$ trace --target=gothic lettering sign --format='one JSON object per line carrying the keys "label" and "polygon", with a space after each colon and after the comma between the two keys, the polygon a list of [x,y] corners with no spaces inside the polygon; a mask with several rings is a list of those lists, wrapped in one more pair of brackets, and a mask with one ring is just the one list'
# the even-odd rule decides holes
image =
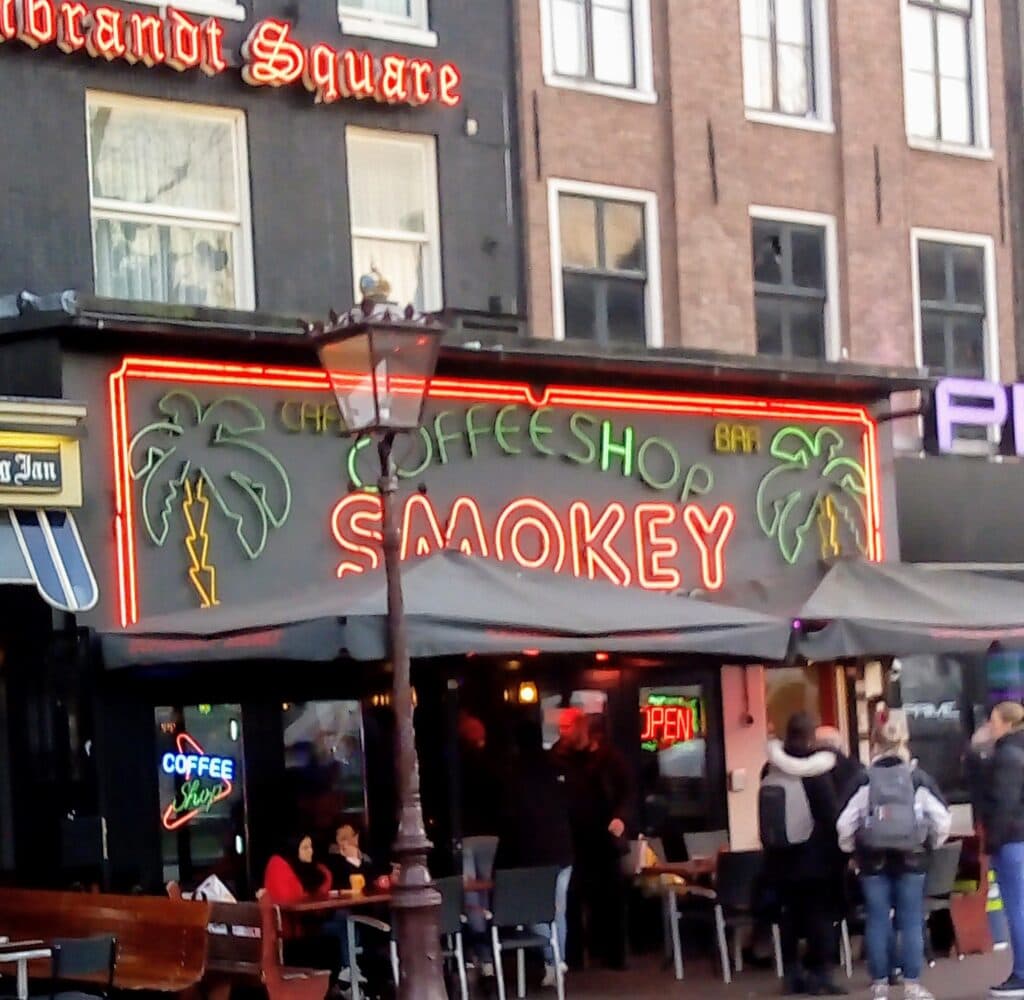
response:
{"label": "gothic lettering sign", "polygon": [[[225,50],[223,25],[215,16],[199,21],[169,5],[161,13],[125,11],[107,4],[65,0],[0,0],[0,43],[17,41],[34,49],[55,48],[65,54],[83,53],[95,59],[154,67],[163,66],[179,72],[198,70],[211,77],[226,73],[231,68]],[[459,106],[462,75],[456,64],[394,54],[378,56],[366,50],[334,47],[323,42],[307,45],[297,39],[292,24],[270,17],[255,24],[241,47],[241,76],[246,84],[259,87],[304,86],[318,103],[330,104],[345,98],[370,99],[387,104]]]}
{"label": "gothic lettering sign", "polygon": [[0,447],[0,491],[14,491],[58,493],[62,490],[63,482],[61,454],[58,448],[42,450],[10,449]]}
{"label": "gothic lettering sign", "polygon": [[[519,383],[438,378],[434,383],[422,428],[398,444],[403,559],[422,559],[446,547],[522,567],[658,591],[715,590],[745,578],[816,572],[819,559],[847,555],[883,558],[876,424],[864,406],[792,400],[552,386],[541,392]],[[131,357],[109,376],[115,507],[110,525],[115,539],[117,614],[125,626],[160,612],[273,597],[314,582],[340,587],[381,564],[381,514],[375,453],[366,441],[343,438],[325,374],[316,370]],[[678,712],[651,725],[687,728]]]}

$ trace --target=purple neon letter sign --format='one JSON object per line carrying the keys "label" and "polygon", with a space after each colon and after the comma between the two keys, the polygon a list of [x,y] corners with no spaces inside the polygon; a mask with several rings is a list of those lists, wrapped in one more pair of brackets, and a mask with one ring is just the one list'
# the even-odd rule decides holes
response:
{"label": "purple neon letter sign", "polygon": [[[952,451],[956,426],[1001,427],[1007,419],[1008,407],[1005,389],[999,384],[977,379],[957,378],[947,378],[940,381],[936,388],[935,405],[938,445],[940,452]],[[967,404],[956,401],[965,399],[986,400],[988,405]]]}

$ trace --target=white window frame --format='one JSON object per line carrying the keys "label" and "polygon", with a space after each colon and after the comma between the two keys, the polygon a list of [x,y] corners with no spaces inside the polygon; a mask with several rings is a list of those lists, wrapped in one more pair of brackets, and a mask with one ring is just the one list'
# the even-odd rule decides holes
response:
{"label": "white window frame", "polygon": [[[96,218],[121,219],[143,223],[180,223],[184,225],[200,223],[211,228],[237,233],[234,257],[235,309],[255,310],[255,289],[247,133],[245,112],[239,109],[135,97],[114,93],[90,90],[86,94],[86,132],[89,182],[90,236],[92,241],[93,222]],[[90,109],[95,106],[115,108],[143,108],[154,113],[171,117],[208,118],[231,124],[235,149],[235,181],[238,206],[237,213],[171,208],[129,202],[119,199],[96,198],[93,191],[91,135],[88,125]],[[94,288],[97,278],[95,244],[93,248]]]}
{"label": "white window frame", "polygon": [[166,16],[166,7],[171,6],[184,13],[190,13],[208,16],[214,16],[236,21],[244,21],[247,16],[246,8],[240,3],[236,3],[231,0],[183,0],[169,4],[164,0],[132,0],[138,5],[159,7],[161,16]]}
{"label": "white window frame", "polygon": [[987,50],[986,37],[986,0],[973,0],[971,22],[969,26],[971,73],[970,85],[974,118],[974,144],[968,145],[913,135],[911,131],[909,103],[908,99],[910,75],[905,55],[907,43],[909,0],[900,0],[901,28],[901,57],[903,69],[903,96],[905,116],[905,131],[910,148],[972,158],[991,160],[994,155],[991,146]]}
{"label": "white window frame", "polygon": [[568,179],[553,178],[548,180],[548,218],[550,241],[553,318],[553,339],[560,341],[565,339],[564,294],[559,198],[563,194],[638,204],[643,206],[647,279],[645,295],[646,346],[656,348],[664,346],[660,241],[657,196],[654,192],[637,189],[599,184]]}
{"label": "white window frame", "polygon": [[438,37],[435,31],[430,30],[428,0],[411,0],[411,15],[407,17],[389,15],[352,6],[344,0],[338,0],[338,16],[342,34],[361,36],[425,47],[438,47]]}
{"label": "white window frame", "polygon": [[[834,362],[842,359],[842,339],[840,302],[841,284],[838,251],[837,225],[835,216],[813,212],[752,204],[749,208],[749,216],[751,220],[773,221],[822,228],[825,234],[826,291],[824,345],[826,361]],[[751,225],[749,246],[753,246],[753,229]],[[752,304],[754,299],[753,286],[753,273],[751,273]]]}
{"label": "white window frame", "polygon": [[544,82],[548,86],[641,103],[654,104],[659,100],[654,85],[654,75],[650,0],[632,0],[634,51],[634,83],[632,87],[618,86],[556,74],[555,64],[551,0],[539,0],[542,37],[542,65]]}
{"label": "white window frame", "polygon": [[[831,40],[831,29],[828,0],[811,0],[812,33],[815,111],[813,116],[801,116],[745,107],[745,117],[749,122],[827,133],[835,133],[832,100]],[[736,8],[738,16],[742,17],[741,8],[742,0],[738,0]],[[742,41],[742,20],[738,30]],[[745,73],[747,68],[742,65],[741,70]]]}
{"label": "white window frame", "polygon": [[423,181],[427,195],[425,209],[425,232],[421,234],[409,232],[356,227],[352,221],[351,204],[349,208],[350,228],[350,254],[353,268],[352,285],[354,291],[358,277],[354,272],[354,240],[358,238],[396,241],[401,243],[420,242],[428,249],[423,255],[424,312],[433,312],[443,308],[443,289],[441,241],[436,137],[428,134],[399,132],[353,126],[348,126],[345,131],[347,187],[352,191],[351,176],[352,165],[351,142],[353,138],[393,144],[397,152],[403,147],[417,146],[427,152],[423,158],[424,168]]}
{"label": "white window frame", "polygon": [[995,241],[992,235],[915,227],[911,231],[911,254],[915,363],[918,368],[924,367],[921,316],[919,251],[919,242],[930,242],[982,248],[984,252],[985,312],[985,379],[998,383],[1000,376],[1000,355],[995,248]]}

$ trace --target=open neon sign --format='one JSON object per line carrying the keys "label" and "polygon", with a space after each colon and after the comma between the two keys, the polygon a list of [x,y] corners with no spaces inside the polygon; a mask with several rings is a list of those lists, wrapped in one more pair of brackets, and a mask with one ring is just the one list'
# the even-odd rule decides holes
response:
{"label": "open neon sign", "polygon": [[[105,4],[90,5],[79,0],[0,0],[0,42],[19,41],[34,49],[54,46],[67,55],[83,52],[96,59],[169,67],[180,72],[197,69],[212,77],[228,71],[229,66],[225,51],[223,26],[215,16],[198,22],[169,5],[164,16],[139,12],[128,13]],[[317,103],[331,104],[344,98],[369,99],[388,104],[459,106],[462,74],[454,63],[435,64],[429,60],[393,54],[377,56],[367,51],[347,48],[340,51],[322,42],[306,47],[295,40],[290,23],[271,18],[256,23],[241,48],[243,81],[252,86],[302,85],[313,94]]]}
{"label": "open neon sign", "polygon": [[165,809],[162,816],[163,827],[170,831],[180,829],[201,814],[206,813],[217,803],[230,796],[234,788],[235,762],[233,758],[208,755],[194,738],[186,733],[179,733],[176,738],[176,752],[165,753],[161,759],[161,769],[165,774],[176,775],[184,779],[173,800]]}
{"label": "open neon sign", "polygon": [[648,704],[641,707],[642,749],[653,751],[667,749],[679,743],[688,742],[703,733],[703,716],[700,699],[677,696],[653,695],[648,698]]}

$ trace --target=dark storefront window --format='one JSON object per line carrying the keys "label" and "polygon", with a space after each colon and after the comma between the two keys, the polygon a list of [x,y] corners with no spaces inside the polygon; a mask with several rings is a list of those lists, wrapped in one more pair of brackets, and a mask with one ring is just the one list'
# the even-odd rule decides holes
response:
{"label": "dark storefront window", "polygon": [[282,804],[289,815],[295,818],[296,828],[308,830],[315,836],[325,840],[331,837],[333,824],[341,818],[365,828],[367,814],[364,745],[361,706],[358,701],[314,701],[285,704],[283,714],[283,730],[285,761],[285,800]]}
{"label": "dark storefront window", "polygon": [[826,230],[822,227],[790,223],[766,219],[754,219],[752,223],[753,241],[753,269],[758,353],[789,358],[824,358],[826,354],[826,323],[825,314],[827,299]]}
{"label": "dark storefront window", "polygon": [[601,344],[613,342],[646,344],[647,255],[643,204],[564,194],[559,199],[565,326],[565,337],[591,340]]}
{"label": "dark storefront window", "polygon": [[243,891],[246,879],[246,840],[245,782],[240,705],[213,705],[158,707],[155,711],[162,856],[164,882],[174,880],[191,890],[208,875],[216,875],[236,893]]}

